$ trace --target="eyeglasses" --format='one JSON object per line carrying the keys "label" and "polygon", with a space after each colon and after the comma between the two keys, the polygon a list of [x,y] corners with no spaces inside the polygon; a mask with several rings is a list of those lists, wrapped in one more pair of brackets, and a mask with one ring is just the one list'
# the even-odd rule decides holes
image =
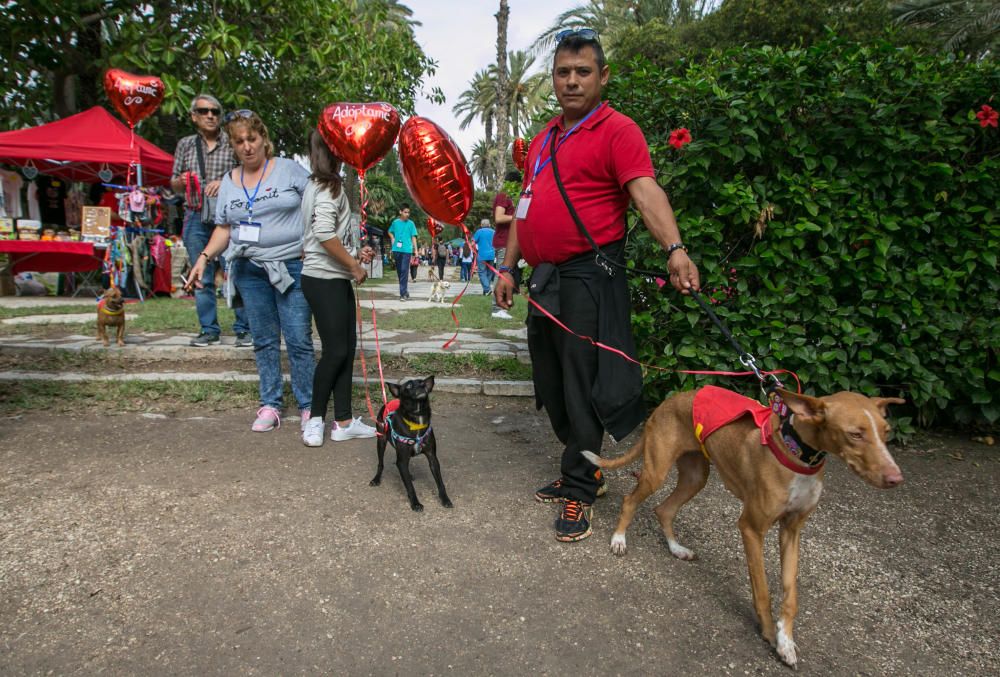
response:
{"label": "eyeglasses", "polygon": [[565,40],[570,38],[577,37],[587,41],[598,41],[598,34],[595,30],[587,28],[582,28],[578,29],[566,29],[559,32],[555,35],[555,39],[557,46]]}
{"label": "eyeglasses", "polygon": [[217,108],[198,107],[200,108],[194,108],[194,112],[200,115],[205,116],[210,114],[217,117],[221,114],[221,110]]}
{"label": "eyeglasses", "polygon": [[241,109],[232,111],[226,114],[223,119],[223,122],[227,124],[238,118],[248,119],[254,116],[255,114],[252,110],[246,109]]}

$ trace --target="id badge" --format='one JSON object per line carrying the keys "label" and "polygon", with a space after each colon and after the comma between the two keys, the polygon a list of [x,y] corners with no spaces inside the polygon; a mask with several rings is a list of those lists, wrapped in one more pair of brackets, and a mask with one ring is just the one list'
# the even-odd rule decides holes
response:
{"label": "id badge", "polygon": [[260,234],[262,223],[244,220],[239,221],[239,241],[246,242],[256,243],[260,241]]}
{"label": "id badge", "polygon": [[519,220],[525,219],[527,215],[531,200],[530,194],[523,194],[520,198],[516,207],[515,214],[515,218]]}

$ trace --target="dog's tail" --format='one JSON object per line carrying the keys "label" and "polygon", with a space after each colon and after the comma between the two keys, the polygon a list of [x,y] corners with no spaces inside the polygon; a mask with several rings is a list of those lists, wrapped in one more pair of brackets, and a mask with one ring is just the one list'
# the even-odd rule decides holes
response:
{"label": "dog's tail", "polygon": [[616,458],[604,458],[586,450],[580,452],[589,461],[600,468],[611,470],[623,467],[636,460],[642,454],[644,447],[644,436],[623,456]]}

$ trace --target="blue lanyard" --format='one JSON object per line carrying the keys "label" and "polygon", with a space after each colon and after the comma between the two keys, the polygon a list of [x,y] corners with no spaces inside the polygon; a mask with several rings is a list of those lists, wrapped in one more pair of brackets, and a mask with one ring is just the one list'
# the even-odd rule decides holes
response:
{"label": "blue lanyard", "polygon": [[[544,148],[548,146],[548,142],[556,128],[554,124],[548,131],[539,149],[539,153],[535,162],[532,178],[528,188],[529,191],[540,172],[550,163],[552,159],[551,154],[544,162],[541,162],[541,155]],[[556,151],[579,127],[604,106],[603,102],[568,130],[556,145]]]}
{"label": "blue lanyard", "polygon": [[253,205],[266,172],[269,161],[269,157],[265,161],[261,175],[256,185],[254,192],[252,196],[248,192],[244,182],[244,170],[241,164],[240,171],[241,184],[244,193],[247,199],[248,209],[248,221],[253,222]]}

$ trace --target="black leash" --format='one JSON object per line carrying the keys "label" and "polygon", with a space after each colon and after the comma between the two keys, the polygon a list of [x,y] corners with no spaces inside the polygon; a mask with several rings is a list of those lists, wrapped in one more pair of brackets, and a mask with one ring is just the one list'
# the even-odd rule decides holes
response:
{"label": "black leash", "polygon": [[[556,159],[556,134],[553,134],[550,149],[550,157],[556,184],[572,218],[595,252],[595,263],[604,269],[612,278],[615,273],[613,268],[619,268],[625,271],[647,277],[669,280],[670,276],[669,271],[658,271],[635,268],[630,268],[606,255],[593,239],[575,209],[562,182]],[[757,365],[754,356],[742,347],[723,323],[695,289],[691,288],[687,290],[700,307],[705,312],[738,354],[740,363],[754,373],[760,381],[765,392],[771,392],[775,387],[784,388],[782,382],[773,374],[764,375]],[[768,377],[773,381],[770,385],[765,385]]]}

